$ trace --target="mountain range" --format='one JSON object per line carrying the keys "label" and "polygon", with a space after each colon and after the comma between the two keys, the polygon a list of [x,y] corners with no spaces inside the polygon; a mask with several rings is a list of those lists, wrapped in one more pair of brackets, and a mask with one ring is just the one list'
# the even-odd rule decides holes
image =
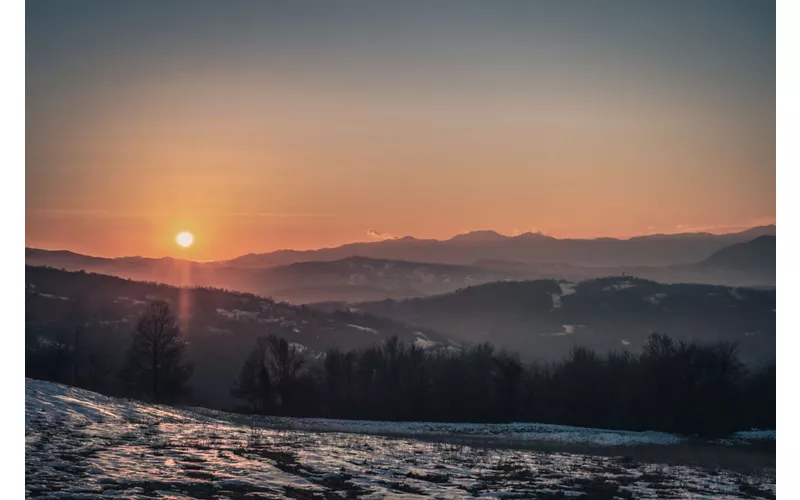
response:
{"label": "mountain range", "polygon": [[218,263],[226,266],[255,268],[268,267],[308,261],[331,261],[353,256],[432,263],[470,265],[481,259],[491,259],[520,262],[528,264],[558,263],[579,266],[662,266],[697,262],[726,246],[751,240],[762,235],[775,235],[776,229],[774,224],[752,228],[741,232],[726,234],[696,233],[658,234],[622,239],[608,238],[586,239],[559,239],[539,233],[525,233],[515,236],[505,236],[493,231],[474,231],[445,240],[421,239],[406,237],[375,242],[353,243],[337,247],[303,251],[283,250],[260,254],[249,254]]}
{"label": "mountain range", "polygon": [[[246,256],[231,260],[205,263],[168,258],[157,259],[138,257],[105,258],[88,256],[66,251],[52,251],[26,248],[26,264],[108,274],[136,280],[159,282],[178,286],[189,285],[211,286],[253,293],[295,303],[335,301],[355,302],[420,297],[445,293],[469,286],[499,281],[550,278],[577,281],[611,275],[631,275],[667,283],[688,282],[742,286],[775,286],[775,236],[764,234],[750,241],[741,239],[759,233],[774,233],[774,225],[729,235],[712,235],[705,233],[674,235],[656,235],[628,240],[558,240],[535,234],[508,237],[492,232],[472,232],[446,241],[412,240],[438,250],[440,244],[454,246],[477,257],[469,264],[427,262],[368,257],[356,253],[329,261],[314,260],[329,251],[342,252],[342,248],[367,253],[377,253],[400,243],[379,242],[349,245],[332,249],[296,253],[294,257],[312,260],[259,268],[278,253]],[[669,247],[681,255],[701,255],[689,263],[676,262],[663,266],[623,265],[590,266],[577,264],[568,260],[536,263],[500,258],[507,255],[496,251],[503,247],[527,246],[536,241],[541,251],[551,251],[553,245],[575,248],[595,248],[601,254],[608,251],[609,245],[622,247],[626,253],[639,253],[638,261],[644,260],[647,248]]]}

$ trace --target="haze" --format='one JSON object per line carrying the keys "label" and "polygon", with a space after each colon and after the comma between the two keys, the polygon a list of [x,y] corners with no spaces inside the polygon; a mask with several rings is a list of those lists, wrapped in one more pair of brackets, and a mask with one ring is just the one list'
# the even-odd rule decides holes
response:
{"label": "haze", "polygon": [[[397,235],[440,239],[473,229],[494,229],[507,234],[540,230],[559,237],[629,236],[646,233],[703,230],[722,232],[775,222],[775,5],[760,1],[582,2],[253,2],[151,1],[125,2],[32,0],[26,3],[26,246],[102,255],[182,256],[203,261],[284,248],[313,248]],[[186,250],[175,245],[175,234],[190,230],[196,243]]]}

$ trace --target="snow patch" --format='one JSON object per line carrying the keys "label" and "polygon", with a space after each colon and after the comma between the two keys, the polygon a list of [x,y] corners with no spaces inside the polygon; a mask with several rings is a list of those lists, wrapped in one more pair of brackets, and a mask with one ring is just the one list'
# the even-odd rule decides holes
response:
{"label": "snow patch", "polygon": [[436,343],[426,339],[420,338],[418,338],[414,340],[413,344],[418,347],[422,349],[427,349],[432,347],[436,345]]}
{"label": "snow patch", "polygon": [[224,316],[231,320],[238,321],[258,321],[258,314],[254,312],[235,309],[231,311],[221,308],[216,309],[217,314]]}
{"label": "snow patch", "polygon": [[119,304],[126,304],[130,306],[146,305],[148,302],[144,301],[124,296],[121,296],[116,298],[113,302]]}
{"label": "snow patch", "polygon": [[737,300],[743,300],[744,296],[740,293],[739,293],[737,289],[731,288],[728,291],[730,296]]}
{"label": "snow patch", "polygon": [[43,298],[47,298],[57,300],[68,301],[72,300],[69,297],[59,296],[51,294],[44,293],[40,293],[39,296]]}
{"label": "snow patch", "polygon": [[657,293],[646,296],[644,298],[645,301],[654,305],[659,305],[662,299],[664,299],[669,294],[660,292],[661,293]]}
{"label": "snow patch", "polygon": [[603,288],[603,291],[618,291],[634,287],[635,285],[629,281],[618,281],[620,282],[613,283]]}
{"label": "snow patch", "polygon": [[570,282],[561,282],[560,281],[559,286],[561,290],[561,296],[565,296],[577,293],[576,292],[575,287],[575,284]]}
{"label": "snow patch", "polygon": [[752,440],[776,440],[776,430],[768,430],[752,429],[748,431],[741,431],[734,433],[734,437],[741,439]]}
{"label": "snow patch", "polygon": [[219,335],[233,335],[232,331],[228,329],[220,328],[210,325],[208,326],[207,327],[207,331],[212,334]]}
{"label": "snow patch", "polygon": [[371,328],[353,324],[347,324],[347,326],[371,333],[377,336],[380,332],[376,330]]}

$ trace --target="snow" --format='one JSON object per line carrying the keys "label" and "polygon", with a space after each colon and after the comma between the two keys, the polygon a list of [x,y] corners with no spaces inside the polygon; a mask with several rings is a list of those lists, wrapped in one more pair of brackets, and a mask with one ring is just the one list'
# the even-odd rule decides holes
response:
{"label": "snow", "polygon": [[60,296],[44,293],[40,293],[39,296],[43,298],[55,299],[56,300],[69,301],[72,300],[68,297]]}
{"label": "snow", "polygon": [[422,338],[418,338],[414,340],[413,344],[419,348],[423,349],[427,349],[435,346],[437,344],[434,342]]}
{"label": "snow", "polygon": [[289,346],[297,352],[301,353],[307,351],[308,351],[308,347],[300,343],[295,342],[291,342],[290,341]]}
{"label": "snow", "polygon": [[133,306],[144,305],[148,302],[140,300],[124,296],[119,296],[112,302],[120,304],[128,304],[129,306]]}
{"label": "snow", "polygon": [[225,310],[227,309],[217,308],[216,310],[217,314],[227,317],[229,319],[237,321],[258,321],[258,314],[254,312],[235,309],[231,311]]}
{"label": "snow", "polygon": [[555,309],[559,308],[563,305],[562,297],[576,293],[575,288],[575,284],[568,282],[559,282],[560,293],[551,293],[552,302],[553,304],[552,308]]}
{"label": "snow", "polygon": [[752,429],[748,431],[740,431],[735,433],[734,436],[736,438],[748,440],[776,440],[776,430],[768,430]]}
{"label": "snow", "polygon": [[538,334],[541,336],[557,336],[557,337],[569,335],[573,335],[578,325],[574,325],[564,324],[562,327],[562,331],[557,332],[543,333]]}
{"label": "snow", "polygon": [[[57,498],[346,498],[418,498],[422,495],[437,498],[532,498],[549,492],[554,496],[595,498],[592,481],[603,481],[604,499],[610,484],[619,497],[650,498],[745,498],[739,487],[742,482],[774,496],[775,473],[747,476],[719,469],[712,478],[703,470],[686,467],[633,463],[612,457],[525,449],[493,448],[490,443],[553,441],[630,446],[647,443],[667,446],[681,439],[668,434],[648,432],[643,433],[525,423],[499,424],[407,423],[256,417],[196,408],[174,408],[109,397],[53,383],[26,379],[25,432],[26,497]],[[434,439],[438,434],[456,438],[483,438],[484,445],[464,444]]]}
{"label": "snow", "polygon": [[625,339],[621,339],[620,341],[622,345],[627,346],[631,345],[631,342]]}
{"label": "snow", "polygon": [[[682,437],[666,433],[651,431],[640,432],[586,428],[549,424],[525,423],[492,424],[476,423],[400,422],[328,419],[318,418],[258,417],[252,417],[262,427],[321,432],[337,432],[396,436],[457,436],[467,438],[484,438],[498,441],[511,439],[517,442],[525,441],[532,442],[551,441],[608,446],[630,446],[643,444],[660,445],[677,444],[683,441]],[[214,410],[196,409],[194,410],[207,414]]]}
{"label": "snow", "polygon": [[347,326],[371,333],[377,336],[380,332],[376,330],[371,328],[353,324],[347,324]]}
{"label": "snow", "polygon": [[65,344],[42,336],[38,336],[36,340],[38,345],[45,347],[57,347],[64,346]]}
{"label": "snow", "polygon": [[644,297],[645,301],[654,305],[659,305],[662,299],[664,299],[669,294],[663,293],[656,293]]}
{"label": "snow", "polygon": [[576,292],[574,283],[566,282],[561,282],[560,281],[559,286],[561,290],[561,296],[565,296],[577,293]]}
{"label": "snow", "polygon": [[228,329],[220,328],[210,325],[206,328],[209,333],[217,335],[233,335],[232,331]]}
{"label": "snow", "polygon": [[730,295],[730,296],[738,300],[743,300],[744,298],[738,291],[738,290],[734,288],[729,288],[728,291]]}
{"label": "snow", "polygon": [[413,344],[422,349],[427,349],[436,346],[436,342],[430,340],[428,336],[424,332],[415,331],[414,333],[417,338],[413,342]]}
{"label": "snow", "polygon": [[611,284],[603,288],[604,291],[618,291],[634,287],[635,285],[629,281],[619,281],[619,282]]}

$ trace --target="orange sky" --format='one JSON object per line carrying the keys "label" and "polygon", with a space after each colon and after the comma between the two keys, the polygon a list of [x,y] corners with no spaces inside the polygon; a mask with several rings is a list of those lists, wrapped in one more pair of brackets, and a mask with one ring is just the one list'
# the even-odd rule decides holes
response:
{"label": "orange sky", "polygon": [[[212,12],[186,4],[177,18],[156,2],[135,11],[119,5],[86,10],[81,4],[32,3],[27,20],[26,245],[101,255],[181,256],[204,261],[284,248],[314,248],[370,239],[369,229],[390,235],[443,238],[473,229],[493,229],[506,234],[535,230],[562,237],[631,236],[645,233],[702,230],[726,232],[775,221],[774,9],[752,13],[753,3],[722,3],[723,13],[688,2],[671,5],[671,22],[657,8],[625,4],[621,12],[514,11],[485,5],[416,15],[413,10],[321,13],[288,7],[277,13],[262,5]],[[184,229],[197,237],[192,249],[179,249],[173,237]]]}

